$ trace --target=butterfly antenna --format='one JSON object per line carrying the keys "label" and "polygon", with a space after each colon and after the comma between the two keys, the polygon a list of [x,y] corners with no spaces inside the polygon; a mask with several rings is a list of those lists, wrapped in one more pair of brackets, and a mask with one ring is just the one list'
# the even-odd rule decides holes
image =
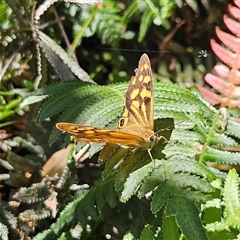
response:
{"label": "butterfly antenna", "polygon": [[161,129],[156,132],[158,134],[163,131],[167,131],[165,130],[170,131],[172,129],[174,129],[174,127],[180,124],[186,122],[190,122],[186,120],[187,121],[183,120],[180,120],[182,121],[179,121],[173,124]]}
{"label": "butterfly antenna", "polygon": [[[159,134],[160,132],[167,131],[172,131],[170,130],[174,129],[175,124],[173,125],[171,125],[165,128],[163,128],[157,131],[156,133]],[[163,136],[162,135],[162,137],[163,137]]]}

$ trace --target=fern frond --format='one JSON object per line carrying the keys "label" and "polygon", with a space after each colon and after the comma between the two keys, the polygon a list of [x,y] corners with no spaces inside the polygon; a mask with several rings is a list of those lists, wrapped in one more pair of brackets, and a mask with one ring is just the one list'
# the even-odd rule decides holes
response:
{"label": "fern frond", "polygon": [[238,75],[239,75],[239,68],[240,64],[238,58],[240,52],[238,46],[239,38],[238,34],[238,30],[240,26],[239,18],[235,12],[239,12],[240,6],[238,2],[239,1],[235,1],[236,7],[233,7],[230,3],[228,8],[231,15],[236,16],[236,20],[233,19],[226,15],[223,18],[225,23],[228,28],[232,33],[227,33],[223,31],[218,27],[216,27],[216,33],[218,37],[225,46],[222,46],[212,39],[211,42],[211,46],[216,55],[227,65],[222,64],[214,68],[218,76],[208,73],[205,77],[206,82],[218,91],[221,95],[212,92],[202,87],[198,87],[202,93],[211,104],[221,104],[221,106],[235,107],[240,108],[240,103],[238,99],[239,94],[239,90],[237,86],[240,83]]}
{"label": "fern frond", "polygon": [[115,181],[115,187],[117,190],[118,191],[122,190],[123,187],[127,177],[128,177],[130,173],[139,168],[140,168],[152,160],[150,158],[146,157],[147,152],[146,151],[138,150],[138,151],[128,154],[130,155],[125,156],[123,164],[122,163],[118,169],[117,175]]}
{"label": "fern frond", "polygon": [[84,37],[90,37],[96,34],[99,38],[103,44],[108,44],[115,45],[119,39],[124,37],[123,30],[121,24],[122,18],[120,14],[121,10],[120,6],[114,1],[110,0],[104,1],[102,7],[94,6],[88,6],[86,5],[82,7],[78,21],[74,23],[74,35],[73,47],[75,48],[81,42]]}
{"label": "fern frond", "polygon": [[46,230],[38,234],[34,237],[33,236],[33,240],[40,240],[47,239],[45,240],[50,239],[52,239],[50,238],[54,235],[52,233],[51,235],[51,230],[49,229],[47,230]]}
{"label": "fern frond", "polygon": [[0,235],[2,239],[8,239],[8,230],[7,226],[2,223],[1,221],[0,223],[0,227],[1,231],[0,229]]}
{"label": "fern frond", "polygon": [[[208,169],[204,165],[200,165],[195,162],[186,160],[185,162],[181,160],[181,164],[174,160],[174,161],[169,160],[163,163],[162,161],[155,160],[155,162],[151,162],[148,164],[129,174],[129,177],[127,178],[122,191],[120,200],[124,202],[128,201],[134,194],[141,198],[148,195],[151,203],[151,211],[154,213],[158,212],[163,206],[167,206],[165,210],[168,216],[172,215],[176,216],[177,222],[185,236],[190,239],[195,235],[194,239],[207,239],[206,235],[201,223],[200,219],[196,217],[198,211],[195,202],[200,202],[205,201],[211,197],[205,193],[211,193],[214,189],[205,178],[214,179],[215,175]],[[174,206],[178,206],[179,211],[175,208],[173,211]],[[188,228],[190,224],[192,227]]]}
{"label": "fern frond", "polygon": [[[198,210],[195,204],[195,201],[202,201],[205,197],[205,199],[210,198],[203,194],[199,194],[201,189],[207,192],[211,192],[213,189],[210,184],[196,176],[192,176],[187,174],[186,170],[180,175],[171,172],[174,168],[174,162],[171,163],[165,162],[165,172],[161,171],[162,177],[160,178],[164,178],[164,173],[167,179],[157,186],[153,193],[151,205],[151,209],[154,213],[158,211],[165,205],[166,216],[175,216],[178,224],[183,233],[187,239],[207,239],[206,234],[202,226],[200,219],[196,218]],[[191,182],[196,184],[196,178],[199,182],[198,185],[192,187],[198,189],[195,194],[190,194],[191,190],[188,188],[191,187]],[[155,172],[155,180],[157,175]],[[168,169],[169,166],[172,169]],[[204,187],[209,186],[206,188]]]}
{"label": "fern frond", "polygon": [[0,213],[1,215],[1,222],[12,227],[13,229],[17,227],[17,220],[15,216],[10,212],[6,210],[3,207],[0,212],[2,213]]}
{"label": "fern frond", "polygon": [[239,165],[239,163],[240,153],[227,151],[217,150],[219,149],[212,148],[209,146],[208,146],[205,151],[201,156],[201,160],[205,161],[214,162],[222,164]]}
{"label": "fern frond", "polygon": [[129,176],[124,184],[124,186],[123,191],[122,191],[120,200],[123,202],[125,202],[129,200],[131,196],[136,195],[137,195],[138,192],[142,182],[143,182],[146,177],[150,175],[154,168],[155,167],[157,167],[156,163],[150,162],[150,163],[129,174]]}
{"label": "fern frond", "polygon": [[228,123],[226,127],[228,133],[233,136],[239,139],[240,137],[240,125],[236,122],[230,119],[229,118]]}
{"label": "fern frond", "polygon": [[50,192],[47,186],[46,185],[46,181],[43,180],[43,181],[32,186],[27,188],[21,188],[18,192],[14,194],[13,198],[21,202],[31,204],[41,202],[46,199],[50,196]]}
{"label": "fern frond", "polygon": [[[169,160],[166,164],[168,165],[169,169],[169,171],[173,171],[175,179],[176,178],[183,173],[188,179],[188,174],[194,174],[196,175],[195,179],[192,180],[197,182],[193,183],[196,184],[200,187],[196,187],[196,189],[198,189],[207,187],[206,191],[212,191],[212,187],[208,184],[206,184],[204,178],[210,179],[214,179],[215,175],[208,169],[203,165],[197,164],[196,162],[192,162],[188,160],[181,160],[181,164],[179,164],[174,160]],[[163,185],[162,184],[162,182],[164,182],[166,178],[166,172],[164,168],[165,166],[163,167],[158,169],[153,171],[153,172],[143,179],[144,180],[140,183],[141,185],[138,192],[138,197],[140,198],[147,194],[155,189],[155,187]],[[184,187],[185,183],[186,184],[184,180],[179,179],[179,182],[176,180],[180,186]],[[202,176],[203,178],[200,182],[197,176]]]}
{"label": "fern frond", "polygon": [[162,25],[166,28],[168,28],[170,24],[169,23],[168,19],[167,19],[170,15],[171,10],[176,6],[172,1],[164,1],[164,3],[152,1],[153,0],[145,0],[141,1],[137,0],[133,0],[126,10],[123,16],[122,21],[122,25],[124,26],[131,20],[133,16],[139,13],[143,14],[142,15],[141,19],[139,32],[138,41],[141,42],[145,36],[149,28],[151,23],[153,23],[157,25]]}
{"label": "fern frond", "polygon": [[45,34],[39,30],[38,35],[38,42],[46,57],[50,63],[58,73],[60,78],[63,80],[66,80],[73,79],[75,75],[77,77],[83,81],[89,82],[93,82],[90,78],[88,74],[71,58],[70,58],[64,50],[49,37]]}
{"label": "fern frond", "polygon": [[152,22],[153,18],[154,18],[154,14],[151,8],[146,8],[146,9],[143,14],[142,16],[142,20],[141,22],[139,31],[138,42],[141,42],[145,36],[147,32],[147,30]]}
{"label": "fern frond", "polygon": [[116,192],[114,188],[114,176],[110,176],[107,180],[103,181],[101,181],[92,188],[90,192],[89,191],[83,200],[78,203],[76,210],[76,216],[79,222],[85,225],[89,222],[89,217],[92,219],[96,220],[101,216],[103,207],[107,204],[113,207],[115,206],[117,201],[117,197]]}
{"label": "fern frond", "polygon": [[64,233],[64,228],[73,221],[74,222],[76,207],[79,202],[83,199],[86,193],[83,193],[73,201],[69,203],[61,213],[56,223],[54,223],[49,227],[51,228],[39,234],[34,238],[35,240],[42,239],[52,239],[56,237],[56,236],[60,236],[63,231]]}
{"label": "fern frond", "polygon": [[15,238],[20,237],[14,232],[17,227],[17,218],[9,211],[5,210],[3,206],[2,206],[0,210],[0,220],[1,218],[0,225],[0,238],[3,239],[9,239],[9,236],[14,236],[17,237]]}
{"label": "fern frond", "polygon": [[179,194],[167,204],[166,209],[166,215],[169,216],[175,215],[177,221],[179,225],[180,222],[180,228],[182,232],[187,239],[199,239],[206,240],[208,239],[205,230],[202,226],[202,224],[199,217],[197,217],[198,215],[198,209],[194,203],[190,200],[186,198],[179,192]]}
{"label": "fern frond", "polygon": [[125,11],[122,19],[122,23],[123,25],[127,25],[128,23],[131,19],[135,13],[137,13],[138,10],[144,8],[144,4],[145,5],[142,1],[131,1],[131,2],[128,6],[128,7]]}
{"label": "fern frond", "polygon": [[41,163],[36,161],[34,161],[25,157],[20,156],[15,153],[11,151],[9,151],[7,158],[8,162],[13,166],[15,171],[23,171],[23,168],[25,172],[34,173],[41,169]]}
{"label": "fern frond", "polygon": [[35,221],[38,220],[46,219],[46,218],[50,217],[51,213],[49,209],[45,208],[42,208],[38,210],[36,209],[30,209],[20,213],[19,216],[22,220],[23,218],[25,222]]}

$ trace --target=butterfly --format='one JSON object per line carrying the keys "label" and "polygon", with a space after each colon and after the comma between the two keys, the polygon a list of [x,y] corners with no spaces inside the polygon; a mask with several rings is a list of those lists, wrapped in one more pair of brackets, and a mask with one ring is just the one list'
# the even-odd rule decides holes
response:
{"label": "butterfly", "polygon": [[156,133],[154,131],[153,108],[153,83],[151,65],[147,54],[143,54],[139,61],[138,68],[135,69],[135,74],[131,79],[125,97],[125,105],[121,117],[118,122],[115,130],[111,130],[103,128],[100,128],[78,124],[68,123],[57,123],[56,127],[60,130],[71,134],[71,140],[78,141],[82,141],[94,143],[105,143],[116,144],[122,146],[140,149],[148,149],[151,158],[150,150],[161,137]]}

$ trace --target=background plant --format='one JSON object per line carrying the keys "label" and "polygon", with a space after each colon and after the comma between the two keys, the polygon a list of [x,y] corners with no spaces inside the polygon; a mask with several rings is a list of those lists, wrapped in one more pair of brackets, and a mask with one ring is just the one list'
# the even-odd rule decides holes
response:
{"label": "background plant", "polygon": [[[221,19],[226,3],[222,2],[216,6],[211,2],[202,2],[192,1],[185,5],[181,2],[135,1],[102,1],[104,3],[76,5],[76,1],[46,1],[41,4],[30,1],[2,1],[0,5],[4,13],[1,20],[1,85],[3,109],[2,125],[9,125],[1,135],[1,184],[1,239],[20,239],[28,237],[35,239],[96,239],[105,238],[109,235],[117,239],[220,239],[235,239],[239,233],[238,220],[238,177],[236,171],[232,170],[227,174],[225,169],[239,164],[239,124],[224,111],[211,106],[195,89],[187,90],[178,85],[187,87],[202,83],[204,74],[216,63],[212,55],[206,36],[210,39],[214,25],[222,26]],[[56,121],[66,121],[104,127],[114,127],[122,109],[123,99],[128,83],[118,83],[130,78],[142,52],[147,52],[150,57],[154,72],[155,106],[154,112],[156,129],[164,125],[156,119],[174,119],[175,125],[171,137],[163,151],[152,150],[155,162],[150,161],[146,152],[138,150],[134,152],[111,145],[101,157],[107,159],[104,167],[96,164],[96,154],[101,146],[93,145],[89,148],[83,144],[78,144],[77,149],[82,149],[94,157],[84,162],[76,162],[72,155],[74,148],[70,145],[66,150],[62,149],[51,156],[64,140],[54,126]],[[30,117],[25,116],[29,105],[33,105]],[[201,50],[207,50],[207,58],[203,57]],[[69,142],[69,136],[65,136],[65,144]],[[26,129],[26,123],[33,124]],[[161,134],[168,134],[163,128]],[[45,142],[47,138],[52,148]],[[21,110],[17,106],[24,99],[20,106]],[[236,110],[233,117],[237,117]]]}

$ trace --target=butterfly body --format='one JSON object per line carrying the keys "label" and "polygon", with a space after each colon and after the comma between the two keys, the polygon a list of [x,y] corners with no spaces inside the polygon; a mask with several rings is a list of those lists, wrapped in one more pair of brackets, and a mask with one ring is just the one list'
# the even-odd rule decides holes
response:
{"label": "butterfly body", "polygon": [[56,127],[62,131],[72,133],[71,139],[75,141],[81,141],[97,143],[101,143],[103,142],[116,144],[134,148],[149,149],[153,147],[153,145],[161,138],[154,132],[153,109],[153,84],[151,67],[149,59],[147,55],[143,54],[139,61],[138,67],[135,71],[135,75],[131,78],[129,86],[125,96],[125,105],[120,119],[115,130],[110,130],[102,128],[98,128],[79,124],[67,123],[57,123]]}

